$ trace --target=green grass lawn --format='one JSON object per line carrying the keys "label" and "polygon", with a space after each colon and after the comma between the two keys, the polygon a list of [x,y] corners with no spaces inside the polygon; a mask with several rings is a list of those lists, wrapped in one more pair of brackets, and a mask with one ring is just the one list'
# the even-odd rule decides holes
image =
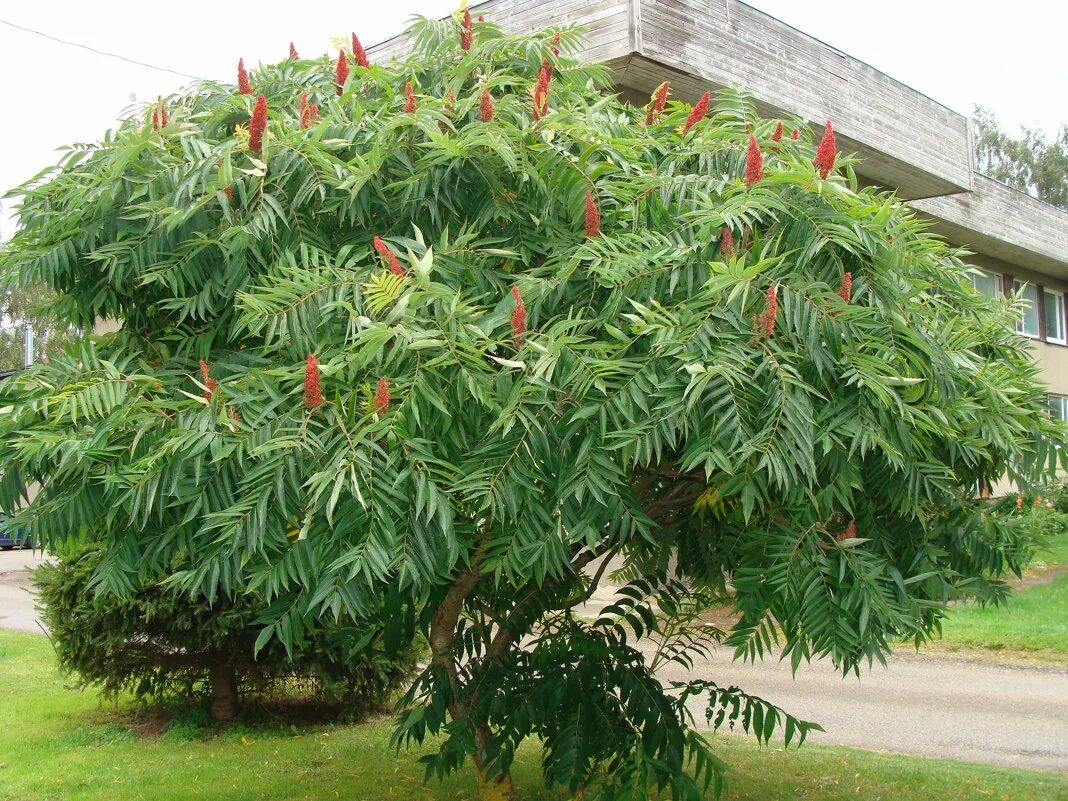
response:
{"label": "green grass lawn", "polygon": [[1007,603],[997,607],[972,605],[956,607],[948,614],[943,624],[943,639],[932,642],[935,647],[947,650],[975,650],[1004,652],[1009,655],[1055,664],[1068,664],[1068,573],[1061,573],[1050,583],[1023,589],[1013,595]]}
{"label": "green grass lawn", "polygon": [[[154,801],[196,799],[234,801],[426,799],[440,801],[475,798],[470,775],[424,786],[416,754],[394,755],[387,746],[389,723],[383,719],[363,725],[306,728],[234,729],[209,739],[190,727],[174,726],[148,738],[131,731],[126,713],[101,703],[94,693],[69,690],[56,671],[47,639],[0,630],[0,800],[5,801]],[[731,766],[729,799],[828,801],[857,799],[889,801],[991,799],[1009,801],[1050,801],[1068,798],[1068,775],[995,767],[811,745],[785,753],[781,748],[760,749],[748,739],[721,735],[715,739],[720,754]],[[536,748],[523,750],[515,773],[520,799],[565,799],[564,794],[541,791]]]}
{"label": "green grass lawn", "polygon": [[[943,624],[943,638],[930,643],[936,648],[949,651],[998,652],[1011,657],[1056,664],[1068,664],[1068,572],[1061,572],[1051,583],[1026,587],[1013,594],[1008,603],[998,606],[961,605],[950,611]],[[1030,572],[1039,575],[1068,563],[1068,532],[1051,540],[1050,545],[1037,555]]]}

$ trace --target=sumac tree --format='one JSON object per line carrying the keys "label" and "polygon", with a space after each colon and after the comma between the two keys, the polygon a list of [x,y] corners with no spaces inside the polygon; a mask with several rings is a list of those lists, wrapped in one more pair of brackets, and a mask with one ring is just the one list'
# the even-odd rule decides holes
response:
{"label": "sumac tree", "polygon": [[[298,643],[322,616],[385,616],[404,631],[423,630],[432,656],[408,694],[395,736],[398,743],[439,735],[427,771],[441,775],[473,759],[487,798],[510,796],[509,766],[521,740],[541,738],[545,780],[588,798],[640,798],[659,786],[686,800],[723,783],[723,768],[690,716],[700,699],[711,723],[802,739],[810,726],[709,676],[665,689],[654,672],[665,659],[687,663],[717,640],[754,659],[777,647],[793,664],[819,654],[848,672],[885,655],[901,637],[927,638],[952,598],[998,598],[1027,546],[973,502],[975,483],[1007,475],[1023,483],[1053,469],[1065,429],[1045,415],[1043,390],[1007,303],[986,301],[971,288],[963,262],[891,195],[859,186],[829,124],[814,137],[800,121],[760,120],[747,98],[733,91],[689,108],[660,88],[646,110],[625,105],[611,91],[606,70],[574,61],[580,34],[569,28],[517,37],[468,18],[415,24],[406,57],[388,65],[291,59],[249,73],[250,94],[213,83],[162,101],[23,191],[22,228],[1,257],[7,271],[55,288],[60,312],[83,327],[100,317],[122,318],[123,328],[104,342],[26,372],[3,389],[1,505],[13,511],[33,480],[45,486],[17,522],[45,543],[90,534],[110,543],[97,575],[102,592],[129,592],[146,570],[189,559],[169,583],[209,599],[253,589],[273,599],[260,642]],[[593,621],[577,613],[609,559],[623,567],[618,603]],[[696,611],[729,577],[741,620],[725,633],[701,625]]]}

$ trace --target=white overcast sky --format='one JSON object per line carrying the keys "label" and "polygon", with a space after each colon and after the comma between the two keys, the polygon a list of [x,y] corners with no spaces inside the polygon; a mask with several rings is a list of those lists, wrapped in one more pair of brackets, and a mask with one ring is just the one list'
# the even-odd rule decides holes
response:
{"label": "white overcast sky", "polygon": [[[1053,131],[1068,118],[1068,4],[1060,0],[1015,0],[1011,3],[968,0],[890,0],[877,3],[852,0],[752,0],[751,4],[885,72],[955,110],[968,114],[975,103],[991,108],[1007,126],[1025,124]],[[305,56],[327,51],[332,39],[355,29],[366,46],[398,32],[412,15],[444,16],[456,8],[459,0],[392,0],[388,2],[275,2],[271,0],[185,0],[178,4],[159,4],[136,0],[40,0],[33,2],[0,2],[0,20],[194,76],[233,81],[238,56],[253,64],[285,58],[290,39]],[[54,161],[58,145],[97,139],[133,99],[144,101],[180,88],[188,79],[51,41],[0,23],[0,86],[3,108],[0,127],[0,192],[13,187]],[[6,203],[0,218],[0,238],[11,235],[10,209]]]}

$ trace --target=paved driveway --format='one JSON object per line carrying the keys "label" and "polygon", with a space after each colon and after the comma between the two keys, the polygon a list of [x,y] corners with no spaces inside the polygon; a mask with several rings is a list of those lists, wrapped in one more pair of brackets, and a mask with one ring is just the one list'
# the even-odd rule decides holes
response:
{"label": "paved driveway", "polygon": [[[888,668],[876,667],[845,679],[824,660],[801,666],[794,678],[787,662],[778,662],[773,656],[760,664],[735,663],[730,652],[718,652],[688,675],[680,668],[661,671],[661,679],[709,678],[722,686],[734,685],[778,705],[799,718],[820,723],[826,731],[810,734],[811,741],[1020,767],[1068,771],[1068,667],[1014,665],[954,656],[931,656],[904,649],[888,661]],[[698,722],[704,721],[704,707],[694,703],[693,714]]]}
{"label": "paved driveway", "polygon": [[43,629],[34,606],[34,599],[31,594],[30,571],[46,559],[41,553],[28,550],[0,551],[0,627],[35,633],[42,633]]}

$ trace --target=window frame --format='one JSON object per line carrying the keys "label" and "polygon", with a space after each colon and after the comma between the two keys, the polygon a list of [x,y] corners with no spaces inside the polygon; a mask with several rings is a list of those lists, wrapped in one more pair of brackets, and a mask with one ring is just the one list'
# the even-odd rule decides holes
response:
{"label": "window frame", "polygon": [[[1049,325],[1050,321],[1048,309],[1044,309],[1045,325],[1046,323],[1045,341],[1062,345],[1068,345],[1068,321],[1065,309],[1065,293],[1061,290],[1043,288],[1042,292],[1043,296],[1048,295],[1055,297],[1056,301],[1054,306],[1055,312],[1055,319],[1059,322],[1060,336],[1056,337],[1049,334]],[[1043,303],[1045,303],[1045,297],[1043,297]]]}
{"label": "window frame", "polygon": [[[976,267],[972,269],[976,272],[993,279],[995,290],[995,294],[988,299],[994,300],[1004,296],[1004,276],[1000,273]],[[977,277],[973,271],[973,275],[969,276],[972,287],[983,296],[987,297],[979,288],[976,283]]]}
{"label": "window frame", "polygon": [[[1068,395],[1064,395],[1056,393],[1047,393],[1047,405],[1050,410],[1050,416],[1055,419],[1068,420]],[[1052,414],[1055,407],[1058,407],[1057,415]]]}
{"label": "window frame", "polygon": [[[1016,324],[1016,329],[1017,333],[1031,339],[1040,340],[1042,337],[1041,315],[1038,308],[1041,301],[1038,284],[1028,281],[1022,281],[1018,279],[1014,279],[1013,284],[1013,291],[1014,295],[1020,292],[1020,290],[1028,287],[1033,288],[1035,295],[1033,306],[1035,317],[1036,331],[1033,333],[1024,330],[1023,326],[1026,319],[1026,314],[1022,315]],[[1029,299],[1025,298],[1021,295],[1022,299],[1029,303],[1033,302]]]}

